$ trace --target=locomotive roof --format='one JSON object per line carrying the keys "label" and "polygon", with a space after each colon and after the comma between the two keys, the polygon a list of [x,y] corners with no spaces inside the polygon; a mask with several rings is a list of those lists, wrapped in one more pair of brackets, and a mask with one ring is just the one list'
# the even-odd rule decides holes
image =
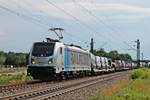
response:
{"label": "locomotive roof", "polygon": [[69,48],[73,50],[75,50],[85,52],[90,52],[88,50],[80,48],[75,46],[69,46],[71,45],[67,46]]}

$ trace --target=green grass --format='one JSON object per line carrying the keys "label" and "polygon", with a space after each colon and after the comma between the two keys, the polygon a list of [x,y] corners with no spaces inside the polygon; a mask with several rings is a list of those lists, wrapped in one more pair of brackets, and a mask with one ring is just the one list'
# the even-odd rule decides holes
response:
{"label": "green grass", "polygon": [[26,68],[25,67],[13,68],[8,68],[0,67],[0,74],[7,73],[11,73],[24,72],[26,71]]}
{"label": "green grass", "polygon": [[137,69],[132,72],[131,79],[127,81],[128,80],[124,81],[121,81],[116,84],[110,88],[102,91],[103,92],[99,92],[96,96],[90,98],[89,100],[150,100],[150,69],[144,68],[140,68],[142,69]]}
{"label": "green grass", "polygon": [[142,69],[137,69],[133,71],[131,78],[134,79],[150,79],[150,69],[144,68],[140,68]]}
{"label": "green grass", "polygon": [[19,74],[11,75],[7,75],[3,74],[5,75],[0,75],[0,85],[4,85],[15,84],[28,81],[33,79],[32,78],[31,76],[27,76],[25,73],[21,73]]}
{"label": "green grass", "polygon": [[150,80],[144,79],[138,79],[134,81],[133,81],[131,85],[132,86],[130,86],[124,90],[122,94],[118,95],[124,98],[124,100],[127,100],[125,99],[130,100],[150,100]]}
{"label": "green grass", "polygon": [[0,67],[0,73],[11,73],[17,71],[13,68],[4,68]]}

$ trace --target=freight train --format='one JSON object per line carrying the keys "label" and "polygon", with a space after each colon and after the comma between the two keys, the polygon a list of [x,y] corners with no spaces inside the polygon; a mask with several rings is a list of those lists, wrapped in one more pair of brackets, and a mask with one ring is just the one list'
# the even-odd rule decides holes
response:
{"label": "freight train", "polygon": [[50,39],[50,41],[44,42],[37,42],[33,43],[33,45],[29,54],[29,62],[27,72],[29,74],[35,79],[55,79],[53,78],[65,79],[71,77],[77,77],[89,75],[93,75],[106,72],[111,72],[130,69],[135,68],[136,64],[132,62],[126,62],[122,60],[115,60],[113,61],[109,58],[96,56],[87,50],[84,49],[79,46],[73,45],[68,45],[61,42],[57,40]]}

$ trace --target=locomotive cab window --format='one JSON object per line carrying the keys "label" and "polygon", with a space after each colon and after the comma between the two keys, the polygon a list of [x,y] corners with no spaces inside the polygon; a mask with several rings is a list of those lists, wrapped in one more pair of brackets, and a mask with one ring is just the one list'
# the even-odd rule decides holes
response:
{"label": "locomotive cab window", "polygon": [[52,56],[53,55],[55,43],[50,43],[38,42],[40,43],[35,43],[33,47],[32,55],[35,56],[39,57],[43,57]]}

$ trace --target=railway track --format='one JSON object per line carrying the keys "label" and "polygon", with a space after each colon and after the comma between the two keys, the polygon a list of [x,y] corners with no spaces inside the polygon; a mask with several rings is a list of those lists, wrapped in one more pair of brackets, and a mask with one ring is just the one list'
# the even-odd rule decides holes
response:
{"label": "railway track", "polygon": [[[40,89],[38,85],[36,88],[32,89],[34,88],[29,89],[28,91],[18,92],[17,91],[10,95],[6,95],[2,97],[0,97],[0,100],[23,100],[21,99],[26,100],[43,100],[52,99],[56,97],[67,93],[73,91],[83,88],[88,87],[88,86],[96,84],[100,82],[108,81],[121,76],[129,72],[128,71],[124,72],[121,72],[113,73],[105,75],[98,76],[86,78],[73,80],[68,81],[64,82],[53,83],[41,84],[42,85]],[[30,85],[27,87],[30,88]],[[33,86],[35,85],[33,84],[32,84]]]}

